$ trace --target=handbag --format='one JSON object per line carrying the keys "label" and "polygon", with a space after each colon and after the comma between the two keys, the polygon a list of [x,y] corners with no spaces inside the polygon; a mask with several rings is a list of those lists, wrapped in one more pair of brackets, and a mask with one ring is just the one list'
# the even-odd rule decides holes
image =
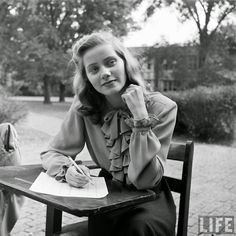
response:
{"label": "handbag", "polygon": [[[0,190],[0,236],[8,236],[13,228],[19,216],[20,212],[22,206],[24,201],[24,197],[20,195],[11,193],[5,190]],[[0,166],[16,166],[21,164],[21,156],[19,147],[18,138],[17,132],[13,125],[9,123],[0,124]]]}

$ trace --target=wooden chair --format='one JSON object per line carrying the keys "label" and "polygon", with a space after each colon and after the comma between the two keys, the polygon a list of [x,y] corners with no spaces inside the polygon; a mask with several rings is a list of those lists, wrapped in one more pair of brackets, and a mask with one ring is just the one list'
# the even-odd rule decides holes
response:
{"label": "wooden chair", "polygon": [[169,160],[173,160],[183,162],[182,173],[182,178],[180,179],[175,178],[171,177],[165,177],[171,190],[172,191],[180,194],[179,205],[178,219],[177,230],[177,236],[187,236],[188,224],[189,205],[190,199],[191,180],[192,174],[192,167],[193,157],[194,145],[192,141],[187,141],[186,144],[181,143],[183,144],[172,143],[169,151],[167,159]]}
{"label": "wooden chair", "polygon": [[[173,143],[171,144],[167,159],[170,160],[178,161],[183,163],[182,171],[182,175],[181,179],[170,177],[165,176],[171,190],[172,191],[180,194],[177,230],[177,236],[187,236],[189,207],[190,195],[191,182],[192,168],[194,145],[192,141],[188,141],[185,143]],[[87,228],[87,221],[83,222],[80,222],[63,227],[61,232],[54,234],[58,236],[75,235],[79,235],[86,236],[88,235]],[[85,161],[87,162],[82,163],[86,165],[91,169],[97,168],[96,164],[90,161]]]}

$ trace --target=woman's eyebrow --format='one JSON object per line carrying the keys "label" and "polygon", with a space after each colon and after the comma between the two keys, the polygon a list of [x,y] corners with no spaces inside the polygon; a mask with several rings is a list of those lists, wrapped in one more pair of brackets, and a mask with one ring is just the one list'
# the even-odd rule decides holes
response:
{"label": "woman's eyebrow", "polygon": [[107,57],[102,61],[106,61],[111,59],[115,59],[115,57],[113,56],[109,56]]}
{"label": "woman's eyebrow", "polygon": [[88,69],[92,67],[97,65],[97,63],[92,63],[87,66]]}

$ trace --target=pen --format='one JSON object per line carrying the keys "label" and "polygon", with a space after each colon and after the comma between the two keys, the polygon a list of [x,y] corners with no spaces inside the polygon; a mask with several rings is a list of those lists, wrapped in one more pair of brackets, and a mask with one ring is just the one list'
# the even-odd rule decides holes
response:
{"label": "pen", "polygon": [[74,165],[78,172],[85,176],[89,177],[90,180],[93,184],[92,178],[85,173],[76,163],[71,157],[68,157],[72,164]]}

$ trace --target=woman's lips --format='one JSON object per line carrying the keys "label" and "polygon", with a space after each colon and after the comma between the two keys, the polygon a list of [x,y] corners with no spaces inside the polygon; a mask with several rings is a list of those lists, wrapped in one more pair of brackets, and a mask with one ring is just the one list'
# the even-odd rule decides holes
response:
{"label": "woman's lips", "polygon": [[102,86],[105,86],[110,84],[114,82],[116,80],[112,80],[108,81],[102,84]]}

